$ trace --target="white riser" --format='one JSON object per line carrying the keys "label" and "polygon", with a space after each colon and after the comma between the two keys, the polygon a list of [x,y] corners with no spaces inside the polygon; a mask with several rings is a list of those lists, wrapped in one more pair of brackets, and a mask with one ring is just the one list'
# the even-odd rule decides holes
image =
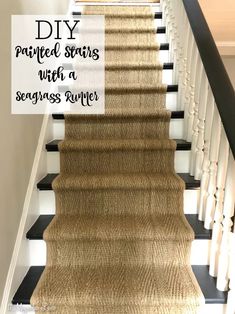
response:
{"label": "white riser", "polygon": [[[170,124],[169,134],[171,139],[182,139],[184,134],[184,123],[183,119],[171,119]],[[65,131],[65,125],[64,120],[54,120],[53,123],[53,138],[56,139],[64,139]]]}
{"label": "white riser", "polygon": [[[175,171],[178,173],[189,173],[190,157],[191,152],[189,151],[176,151],[175,154]],[[60,171],[60,156],[59,152],[48,152],[47,155],[47,172],[50,173],[59,173]]]}
{"label": "white riser", "polygon": [[[225,314],[226,312],[226,305],[220,304],[204,304],[200,309],[197,314],[210,314],[208,313],[217,314]],[[11,313],[22,314],[35,314],[35,312],[31,306],[27,305],[18,305],[20,306],[13,305],[15,306],[11,306]]]}
{"label": "white riser", "polygon": [[159,53],[159,60],[162,64],[163,63],[171,62],[169,54],[169,50],[160,50]]}
{"label": "white riser", "polygon": [[[55,214],[55,196],[54,191],[50,190],[51,191],[39,191],[39,214],[42,215],[51,215]],[[198,213],[197,208],[197,206],[199,198],[199,190],[185,190],[184,193],[184,213],[187,214],[196,214]]]}
{"label": "white riser", "polygon": [[[194,265],[208,265],[209,263],[209,253],[211,241],[209,240],[195,240],[192,242],[191,253],[191,264]],[[36,266],[45,265],[46,263],[46,242],[43,240],[28,240],[29,242],[29,253],[30,265],[32,266]]]}
{"label": "white riser", "polygon": [[160,33],[157,33],[159,34],[156,34],[157,42],[161,44],[162,43],[168,43],[167,37],[166,34],[162,33],[164,34]]}
{"label": "white riser", "polygon": [[173,70],[163,70],[162,77],[162,82],[163,84],[167,84],[169,85],[173,84]]}

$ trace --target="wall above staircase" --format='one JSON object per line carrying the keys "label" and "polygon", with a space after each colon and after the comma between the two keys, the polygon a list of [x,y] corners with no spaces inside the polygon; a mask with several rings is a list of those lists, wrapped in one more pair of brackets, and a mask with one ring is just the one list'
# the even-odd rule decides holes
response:
{"label": "wall above staircase", "polygon": [[235,4],[234,0],[226,0],[222,3],[218,0],[214,0],[212,5],[212,1],[204,0],[199,0],[201,7],[206,18],[214,38],[220,51],[221,55],[235,55]]}

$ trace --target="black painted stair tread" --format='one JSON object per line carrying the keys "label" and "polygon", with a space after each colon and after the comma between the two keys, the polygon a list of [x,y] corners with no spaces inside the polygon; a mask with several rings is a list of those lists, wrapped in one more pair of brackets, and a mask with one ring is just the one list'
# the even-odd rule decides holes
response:
{"label": "black painted stair tread", "polygon": [[[181,150],[186,151],[191,150],[191,143],[188,142],[184,140],[178,139],[176,140],[175,140],[177,144],[177,150]],[[54,139],[56,140],[53,140],[47,144],[46,145],[46,150],[49,152],[54,152],[58,151],[58,144],[63,140]]]}
{"label": "black painted stair tread", "polygon": [[167,63],[163,63],[163,70],[173,70],[174,68],[174,63],[169,62]]}
{"label": "black painted stair tread", "polygon": [[192,268],[201,289],[204,295],[206,302],[206,304],[226,304],[227,302],[227,292],[223,292],[216,289],[216,278],[210,276],[209,273],[209,266],[205,265],[193,265]]}
{"label": "black painted stair tread", "polygon": [[[53,219],[54,215],[40,215],[27,233],[25,238],[32,240],[42,240],[43,238],[43,233],[51,221]],[[199,239],[203,240],[203,239],[207,240],[211,239],[211,231],[204,229],[203,223],[202,222],[198,220],[198,215],[194,214],[185,214],[186,217],[191,226],[194,231],[195,235],[195,239]]]}
{"label": "black painted stair tread", "polygon": [[[56,178],[58,174],[54,173],[49,173],[51,174],[48,174],[38,182],[37,187],[40,190],[52,190],[52,181]],[[178,173],[178,174],[184,181],[186,185],[186,189],[196,189],[200,188],[200,181],[198,180],[194,180],[194,177],[190,176],[190,174],[186,173]]]}
{"label": "black painted stair tread", "polygon": [[178,85],[167,85],[167,92],[178,92]]}
{"label": "black painted stair tread", "polygon": [[43,238],[43,233],[44,231],[52,220],[54,216],[55,215],[40,215],[30,229],[26,234],[26,238],[32,240],[42,240]]}
{"label": "black painted stair tread", "polygon": [[[171,114],[171,119],[183,119],[184,117],[184,111],[172,111]],[[62,113],[53,113],[52,116],[54,120],[64,120],[64,114]]]}
{"label": "black painted stair tread", "polygon": [[165,34],[166,32],[166,27],[164,26],[158,26],[156,30],[156,33],[161,34]]}
{"label": "black painted stair tread", "polygon": [[[216,289],[216,279],[210,276],[209,277],[209,273],[208,266],[204,266],[193,265],[192,268],[204,295],[206,304],[226,304],[227,300],[227,292],[221,292]],[[11,304],[25,304],[25,305],[29,304],[31,296],[44,269],[44,266],[31,266],[22,282],[14,296]]]}
{"label": "black painted stair tread", "polygon": [[160,45],[160,50],[169,50],[169,46],[170,48],[169,43],[163,43],[161,44]]}
{"label": "black painted stair tread", "polygon": [[195,235],[195,239],[202,240],[208,240],[212,238],[212,231],[204,228],[204,222],[198,220],[198,215],[196,214],[187,214],[185,215],[189,223],[194,231]]}

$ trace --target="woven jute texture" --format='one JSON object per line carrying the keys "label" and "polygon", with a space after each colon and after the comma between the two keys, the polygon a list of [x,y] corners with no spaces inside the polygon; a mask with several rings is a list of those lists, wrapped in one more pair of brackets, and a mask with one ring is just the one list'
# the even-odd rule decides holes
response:
{"label": "woven jute texture", "polygon": [[[65,115],[65,139],[59,144],[60,158],[60,175],[52,182],[56,200],[56,216],[42,235],[47,245],[47,260],[45,269],[31,298],[31,304],[36,308],[36,313],[81,314],[195,314],[203,299],[201,292],[190,266],[190,249],[194,234],[183,213],[183,196],[185,184],[175,172],[174,167],[175,142],[169,139],[169,125],[171,114],[165,108],[166,86],[162,85],[162,66],[158,60],[158,45],[155,38],[152,12],[148,7],[119,7],[87,6],[84,14],[106,14],[106,20],[106,98],[106,115]],[[110,31],[111,27],[119,30],[119,34]],[[140,28],[148,31],[139,33]]]}

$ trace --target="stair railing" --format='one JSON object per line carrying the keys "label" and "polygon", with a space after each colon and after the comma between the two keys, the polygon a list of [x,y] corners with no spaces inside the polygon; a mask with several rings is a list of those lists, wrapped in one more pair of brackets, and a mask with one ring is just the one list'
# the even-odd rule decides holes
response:
{"label": "stair railing", "polygon": [[198,219],[204,222],[204,227],[212,230],[209,271],[211,276],[217,277],[217,288],[222,291],[229,291],[228,296],[227,313],[235,314],[235,229],[233,221],[235,205],[235,99],[234,90],[227,74],[204,16],[197,0],[162,0],[161,4],[165,23],[172,53],[171,57],[177,66],[176,72],[179,85],[178,102],[178,109],[185,111],[184,124],[184,138],[192,143],[190,166],[190,174],[201,181],[200,194],[198,205]]}

